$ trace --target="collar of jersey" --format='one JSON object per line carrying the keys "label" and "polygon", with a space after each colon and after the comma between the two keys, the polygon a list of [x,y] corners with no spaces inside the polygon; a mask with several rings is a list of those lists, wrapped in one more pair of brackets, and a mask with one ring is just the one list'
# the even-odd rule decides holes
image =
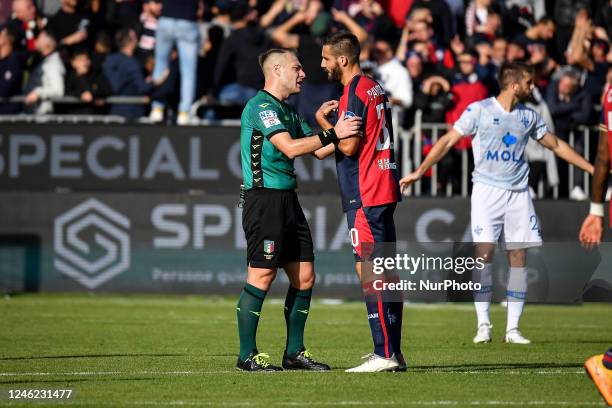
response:
{"label": "collar of jersey", "polygon": [[356,74],[356,76],[355,74],[347,84],[345,87],[345,88],[349,88],[355,79],[357,79],[363,75],[361,74]]}
{"label": "collar of jersey", "polygon": [[272,98],[279,103],[284,105],[284,102],[280,100],[269,92],[263,89],[260,91],[262,92],[268,95],[268,96]]}
{"label": "collar of jersey", "polygon": [[505,110],[499,102],[496,97],[492,97],[497,108],[505,114],[508,115],[512,114],[517,108],[518,104],[516,105],[515,106],[513,110],[509,112]]}

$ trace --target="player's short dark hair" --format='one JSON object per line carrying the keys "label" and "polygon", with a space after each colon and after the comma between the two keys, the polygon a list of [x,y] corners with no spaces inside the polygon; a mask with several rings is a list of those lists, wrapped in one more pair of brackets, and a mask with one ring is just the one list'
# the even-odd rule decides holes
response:
{"label": "player's short dark hair", "polygon": [[502,90],[507,88],[510,84],[519,82],[523,79],[525,75],[533,75],[534,71],[533,67],[525,63],[521,62],[504,63],[500,69],[499,76],[499,83]]}
{"label": "player's short dark hair", "polygon": [[267,59],[272,55],[277,54],[285,54],[290,53],[296,55],[296,54],[293,50],[289,49],[277,48],[272,48],[259,55],[258,58],[259,64],[263,71],[264,64]]}
{"label": "player's short dark hair", "polygon": [[333,55],[337,57],[342,55],[346,57],[351,65],[359,62],[359,56],[361,51],[359,41],[355,35],[347,31],[339,31],[332,34],[326,38],[323,44],[325,46],[329,46]]}

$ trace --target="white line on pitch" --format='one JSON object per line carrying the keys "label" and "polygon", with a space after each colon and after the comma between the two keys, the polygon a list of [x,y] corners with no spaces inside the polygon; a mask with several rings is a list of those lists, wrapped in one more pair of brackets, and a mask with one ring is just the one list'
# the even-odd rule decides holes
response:
{"label": "white line on pitch", "polygon": [[[297,402],[291,401],[266,401],[264,405],[285,406],[347,406],[351,405],[382,406],[396,405],[401,406],[511,406],[568,406],[572,407],[587,406],[602,406],[601,402],[552,401],[510,401],[488,400],[457,400],[403,401],[362,401],[358,400],[350,401],[344,401],[322,401],[318,402],[310,401]],[[194,401],[176,400],[174,401],[122,401],[119,405],[124,406],[128,405],[133,406],[247,406],[262,405],[262,402],[242,401],[227,402],[215,401]],[[95,401],[89,402],[82,402],[75,402],[75,404],[81,405],[104,406],[116,406],[116,403]],[[71,402],[62,402],[61,405],[71,405]],[[47,401],[40,400],[40,404],[45,404]],[[59,402],[54,400],[53,405]]]}
{"label": "white line on pitch", "polygon": [[[290,401],[276,402],[266,402],[266,405],[293,406],[337,406],[360,405],[376,406],[387,405],[412,406],[454,406],[459,405],[463,406],[467,405],[480,406],[492,405],[501,406],[569,406],[573,407],[584,406],[601,406],[600,402],[549,401],[501,401],[493,400],[471,401],[449,400],[417,401],[330,401],[326,402],[322,401],[318,402],[311,401],[297,402]],[[228,402],[186,401],[182,401],[163,402],[154,401],[130,402],[129,405],[154,405],[203,406],[239,406],[260,405],[261,402],[238,401],[234,402]]]}
{"label": "white line on pitch", "polygon": [[[209,374],[240,373],[236,370],[220,370],[216,371],[105,371],[95,372],[96,371],[73,372],[0,372],[0,376],[7,377],[42,376],[110,376],[133,375],[166,375],[170,376],[177,375],[196,375]],[[470,371],[452,370],[418,370],[409,372],[409,374],[446,374],[493,375],[574,375],[578,374],[583,375],[584,371],[580,370],[574,371],[560,371],[562,370],[546,371],[512,370],[513,371],[493,370],[489,371],[485,370],[474,370]],[[336,374],[342,371],[335,370]]]}
{"label": "white line on pitch", "polygon": [[235,370],[233,371],[228,370],[226,371],[169,371],[165,372],[149,371],[129,371],[131,372],[119,371],[93,372],[41,372],[19,373],[12,372],[4,373],[0,373],[0,376],[74,376],[102,376],[125,375],[183,375],[206,374],[212,374],[236,372]]}

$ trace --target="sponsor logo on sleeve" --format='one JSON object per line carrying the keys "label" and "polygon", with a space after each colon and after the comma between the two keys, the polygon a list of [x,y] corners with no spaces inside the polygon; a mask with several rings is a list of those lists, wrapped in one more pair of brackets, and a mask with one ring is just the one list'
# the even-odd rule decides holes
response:
{"label": "sponsor logo on sleeve", "polygon": [[260,111],[259,116],[263,123],[266,128],[268,128],[282,124],[281,123],[276,112],[271,110]]}

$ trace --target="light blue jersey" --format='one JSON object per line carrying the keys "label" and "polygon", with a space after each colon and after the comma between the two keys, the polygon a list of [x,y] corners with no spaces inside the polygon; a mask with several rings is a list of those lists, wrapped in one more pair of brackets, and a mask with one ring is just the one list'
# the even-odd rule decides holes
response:
{"label": "light blue jersey", "polygon": [[525,158],[524,153],[529,137],[539,141],[548,132],[548,128],[540,115],[533,110],[518,103],[511,112],[505,111],[499,103],[496,98],[492,97],[469,105],[454,125],[455,129],[462,135],[474,135],[472,142],[475,167],[472,176],[473,182],[480,182],[507,190],[518,191],[527,189],[529,168]]}

